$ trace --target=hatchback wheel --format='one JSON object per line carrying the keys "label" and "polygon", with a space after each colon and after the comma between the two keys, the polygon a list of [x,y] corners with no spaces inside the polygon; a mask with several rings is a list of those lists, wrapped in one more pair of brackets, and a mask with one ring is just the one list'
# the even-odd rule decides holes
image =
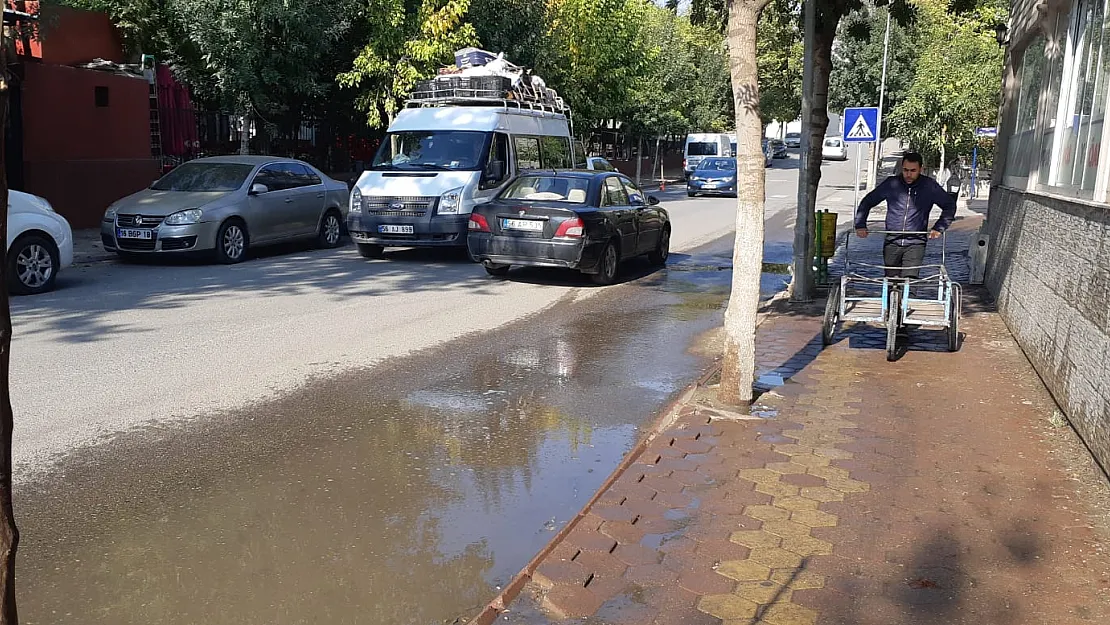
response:
{"label": "hatchback wheel", "polygon": [[619,254],[616,245],[611,242],[606,245],[599,261],[598,273],[591,276],[594,283],[603,286],[612,284],[616,278],[619,265]]}
{"label": "hatchback wheel", "polygon": [[216,248],[217,260],[224,264],[234,264],[243,261],[246,257],[249,241],[245,225],[241,221],[232,220],[223,223],[217,233]]}
{"label": "hatchback wheel", "polygon": [[334,210],[329,210],[324,216],[319,227],[318,240],[318,246],[327,249],[331,249],[338,246],[341,238],[342,230],[341,218],[339,213]]}
{"label": "hatchback wheel", "polygon": [[31,295],[50,291],[54,286],[60,262],[58,252],[53,241],[41,235],[27,235],[16,240],[9,251],[8,259],[9,267],[9,288],[11,292],[22,295]]}

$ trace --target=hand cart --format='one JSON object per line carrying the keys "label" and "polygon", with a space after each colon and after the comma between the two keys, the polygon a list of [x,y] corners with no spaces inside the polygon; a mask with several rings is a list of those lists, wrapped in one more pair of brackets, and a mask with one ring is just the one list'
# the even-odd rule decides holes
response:
{"label": "hand cart", "polygon": [[[886,269],[907,269],[851,261],[849,243],[855,232],[846,232],[844,239],[843,271],[839,284],[834,284],[830,290],[826,305],[822,333],[823,344],[827,346],[832,343],[839,325],[844,322],[871,323],[886,327],[886,343],[887,359],[893,361],[897,356],[897,339],[900,328],[911,325],[946,330],[948,351],[955,352],[959,347],[959,320],[962,302],[961,286],[951,279],[946,267],[946,233],[941,236],[941,263],[937,265],[920,265],[919,270],[936,270],[933,274],[917,278],[909,278],[866,275],[858,270],[870,269],[885,273]],[[928,236],[928,232],[906,231],[870,231],[870,235],[919,235]]]}

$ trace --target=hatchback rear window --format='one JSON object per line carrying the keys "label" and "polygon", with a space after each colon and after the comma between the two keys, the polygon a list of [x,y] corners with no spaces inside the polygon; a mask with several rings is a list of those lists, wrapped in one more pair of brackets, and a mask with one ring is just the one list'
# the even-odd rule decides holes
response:
{"label": "hatchback rear window", "polygon": [[577,204],[585,204],[587,200],[589,180],[584,178],[533,175],[520,177],[510,185],[501,195],[502,199],[521,201],[546,201],[563,202]]}

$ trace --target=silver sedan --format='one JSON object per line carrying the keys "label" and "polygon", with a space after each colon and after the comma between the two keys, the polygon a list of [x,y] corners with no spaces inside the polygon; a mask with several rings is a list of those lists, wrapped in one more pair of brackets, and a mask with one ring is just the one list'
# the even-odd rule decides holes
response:
{"label": "silver sedan", "polygon": [[212,252],[220,263],[236,263],[244,260],[250,247],[303,239],[317,239],[320,246],[330,248],[339,245],[349,202],[349,191],[346,183],[334,180],[307,164],[297,160],[260,156],[228,156],[197,159],[180,165],[146,189],[116,202],[108,208],[102,221],[101,234],[104,247],[125,256],[172,253]]}

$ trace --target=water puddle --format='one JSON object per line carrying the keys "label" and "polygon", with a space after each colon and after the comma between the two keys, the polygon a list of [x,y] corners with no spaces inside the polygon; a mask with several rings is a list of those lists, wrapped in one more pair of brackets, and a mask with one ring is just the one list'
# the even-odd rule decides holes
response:
{"label": "water puddle", "polygon": [[387,362],[373,370],[317,382],[281,400],[182,427],[154,428],[75,455],[51,479],[20,487],[17,504],[23,537],[20,553],[20,608],[24,623],[57,625],[181,623],[231,624],[429,624],[446,622],[490,599],[589,499],[637,438],[639,429],[671,395],[695,379],[705,362],[685,351],[693,338],[721,322],[729,272],[657,273],[619,290],[619,297],[596,297],[437,350]]}

